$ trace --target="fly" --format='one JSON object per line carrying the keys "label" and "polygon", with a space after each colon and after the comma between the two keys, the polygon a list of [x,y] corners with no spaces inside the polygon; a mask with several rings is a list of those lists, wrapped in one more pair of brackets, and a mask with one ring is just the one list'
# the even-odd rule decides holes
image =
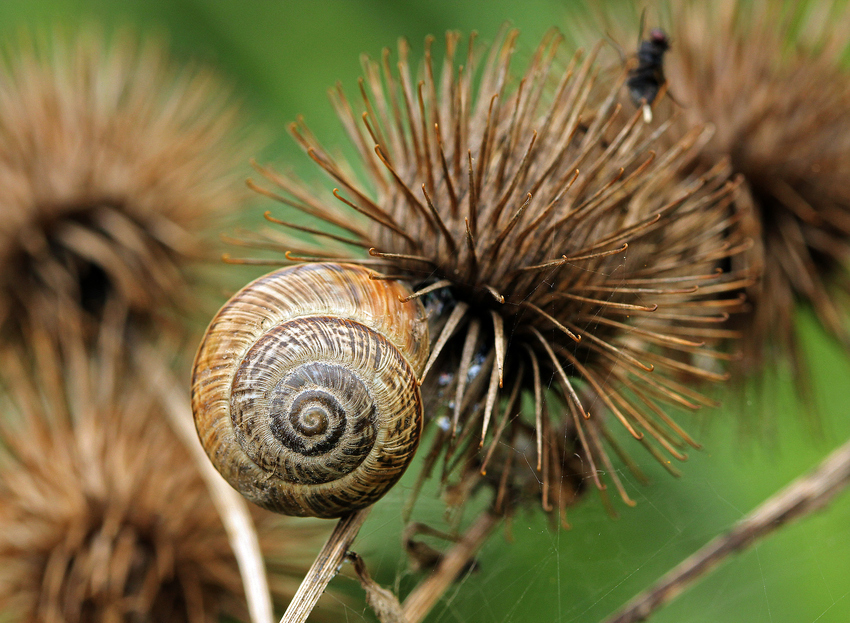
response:
{"label": "fly", "polygon": [[[648,124],[652,119],[651,105],[666,84],[663,68],[663,56],[670,48],[670,42],[665,32],[657,27],[649,31],[648,39],[639,41],[637,56],[638,66],[630,70],[626,84],[629,90],[630,97],[636,106],[642,107],[644,120]],[[642,38],[644,16],[642,14],[640,33]]]}

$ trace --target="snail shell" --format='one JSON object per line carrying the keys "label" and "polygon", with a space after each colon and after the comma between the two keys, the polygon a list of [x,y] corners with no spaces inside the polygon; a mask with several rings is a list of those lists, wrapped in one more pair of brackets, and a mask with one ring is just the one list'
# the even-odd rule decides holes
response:
{"label": "snail shell", "polygon": [[371,270],[346,264],[305,264],[279,270],[254,281],[235,295],[211,322],[197,353],[193,375],[192,402],[198,435],[210,459],[226,480],[252,502],[276,512],[302,516],[335,517],[373,504],[400,478],[416,451],[422,426],[422,404],[417,381],[430,351],[425,311],[418,299],[400,302],[410,291],[398,281],[370,279]]}

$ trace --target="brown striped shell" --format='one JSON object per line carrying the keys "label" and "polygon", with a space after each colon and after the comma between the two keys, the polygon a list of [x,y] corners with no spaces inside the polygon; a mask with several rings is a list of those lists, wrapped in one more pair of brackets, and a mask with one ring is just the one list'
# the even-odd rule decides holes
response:
{"label": "brown striped shell", "polygon": [[410,292],[401,282],[369,278],[375,274],[362,267],[342,264],[306,264],[285,268],[258,279],[238,292],[212,320],[197,353],[193,374],[192,405],[199,436],[210,459],[226,480],[252,502],[279,513],[302,516],[335,517],[373,504],[402,476],[418,445],[423,415],[417,379],[422,372],[429,352],[428,327],[420,299],[401,302]]}

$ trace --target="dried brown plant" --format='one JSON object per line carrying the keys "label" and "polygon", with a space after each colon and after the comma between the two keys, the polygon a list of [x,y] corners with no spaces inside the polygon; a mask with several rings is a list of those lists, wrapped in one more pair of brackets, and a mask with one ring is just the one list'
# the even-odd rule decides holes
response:
{"label": "dried brown plant", "polygon": [[744,191],[736,204],[742,211],[751,212],[761,230],[752,263],[764,273],[761,282],[749,292],[753,310],[746,319],[745,364],[747,373],[778,360],[790,361],[800,382],[806,383],[804,360],[796,334],[793,311],[798,301],[810,306],[825,329],[850,349],[844,302],[850,290],[850,188],[850,76],[841,63],[850,33],[850,14],[843,3],[824,2],[794,3],[724,1],[709,8],[704,4],[689,2],[673,5],[672,22],[678,41],[667,72],[672,88],[683,103],[682,116],[689,123],[711,122],[717,129],[705,152],[707,159],[728,155],[735,171],[745,176]]}
{"label": "dried brown plant", "polygon": [[246,136],[230,88],[211,71],[191,64],[178,66],[158,41],[140,43],[126,33],[114,35],[108,44],[100,32],[89,31],[70,36],[13,39],[4,45],[0,74],[0,330],[4,337],[19,335],[24,325],[56,326],[57,300],[71,301],[96,320],[107,297],[118,296],[142,323],[157,318],[159,332],[170,311],[187,305],[188,260],[203,255],[197,229],[209,226],[209,219],[239,205],[245,197],[234,177],[246,159]]}
{"label": "dried brown plant", "polygon": [[[40,622],[151,621],[217,622],[224,613],[243,620],[247,617],[240,574],[225,530],[195,463],[170,429],[156,397],[125,368],[120,332],[103,330],[97,352],[88,352],[80,333],[65,326],[61,348],[42,332],[27,336],[37,356],[32,365],[8,351],[3,359],[4,383],[9,391],[2,399],[0,423],[0,610],[17,621]],[[297,533],[282,519],[256,509],[254,515],[276,600],[286,603],[310,561],[306,557],[316,526],[302,525]]]}
{"label": "dried brown plant", "polygon": [[[822,326],[846,348],[850,348],[846,317],[850,255],[850,192],[845,181],[850,177],[850,77],[843,63],[850,33],[850,12],[844,2],[785,2],[730,0],[708,3],[669,0],[649,9],[647,19],[660,21],[673,42],[665,62],[667,85],[676,102],[665,101],[657,107],[657,122],[676,117],[671,137],[679,136],[695,124],[710,124],[716,129],[698,162],[704,171],[720,158],[729,158],[734,173],[743,175],[742,189],[733,206],[755,244],[745,260],[762,279],[747,290],[751,310],[735,320],[746,337],[738,379],[749,379],[777,366],[790,366],[801,391],[808,393],[808,371],[796,331],[794,310],[800,302],[811,308]],[[620,5],[610,4],[598,21],[619,41],[632,42],[637,38],[638,17],[627,22]]]}
{"label": "dried brown plant", "polygon": [[[400,42],[398,68],[386,50],[379,62],[366,58],[358,96],[352,103],[338,86],[330,95],[357,154],[356,161],[331,155],[300,121],[291,127],[296,140],[334,183],[333,196],[266,168],[259,171],[280,190],[249,184],[313,220],[313,224],[267,216],[301,237],[270,230],[241,241],[243,245],[287,251],[287,260],[361,262],[413,283],[431,313],[436,336],[423,384],[428,419],[438,425],[423,473],[430,473],[441,459],[444,478],[460,473],[461,500],[486,476],[506,512],[525,478],[515,468],[530,465],[547,510],[563,511],[586,480],[603,490],[605,476],[632,503],[603,444],[622,450],[605,423],[614,418],[672,472],[669,457],[685,459],[685,446],[698,444],[666,413],[670,405],[694,411],[715,402],[691,389],[682,379],[724,380],[721,363],[730,356],[710,346],[735,334],[720,325],[743,304],[736,291],[751,280],[748,272],[719,269],[746,249],[750,243],[729,227],[736,219],[728,210],[736,187],[722,161],[699,177],[682,178],[711,134],[697,126],[669,148],[632,110],[622,110],[616,102],[626,74],[597,85],[594,60],[598,49],[562,62],[560,34],[549,33],[520,72],[513,68],[518,32],[508,30],[486,53],[484,63],[474,36],[465,47],[457,33],[448,34],[442,68],[433,59],[430,38],[417,74],[411,67],[407,42]],[[579,483],[567,494],[551,494],[552,483]],[[524,395],[532,406],[526,414],[520,405]]]}

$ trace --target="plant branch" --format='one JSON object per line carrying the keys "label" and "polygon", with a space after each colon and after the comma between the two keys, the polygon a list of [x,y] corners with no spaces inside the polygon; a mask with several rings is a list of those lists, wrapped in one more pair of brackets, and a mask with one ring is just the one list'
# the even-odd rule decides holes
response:
{"label": "plant branch", "polygon": [[341,517],[326,543],[317,556],[282,618],[280,623],[304,623],[329,583],[336,575],[351,545],[369,513],[371,507]]}
{"label": "plant branch", "polygon": [[448,589],[487,539],[497,525],[501,518],[488,509],[481,513],[458,542],[448,550],[432,573],[416,586],[403,602],[403,612],[407,623],[420,623]]}
{"label": "plant branch", "polygon": [[790,521],[812,513],[824,507],[850,483],[850,439],[831,454],[816,468],[778,492],[737,523],[730,531],[717,537],[669,572],[650,588],[634,598],[621,609],[606,619],[605,623],[631,623],[644,620],[653,612],[674,598],[732,554],[743,550]]}

